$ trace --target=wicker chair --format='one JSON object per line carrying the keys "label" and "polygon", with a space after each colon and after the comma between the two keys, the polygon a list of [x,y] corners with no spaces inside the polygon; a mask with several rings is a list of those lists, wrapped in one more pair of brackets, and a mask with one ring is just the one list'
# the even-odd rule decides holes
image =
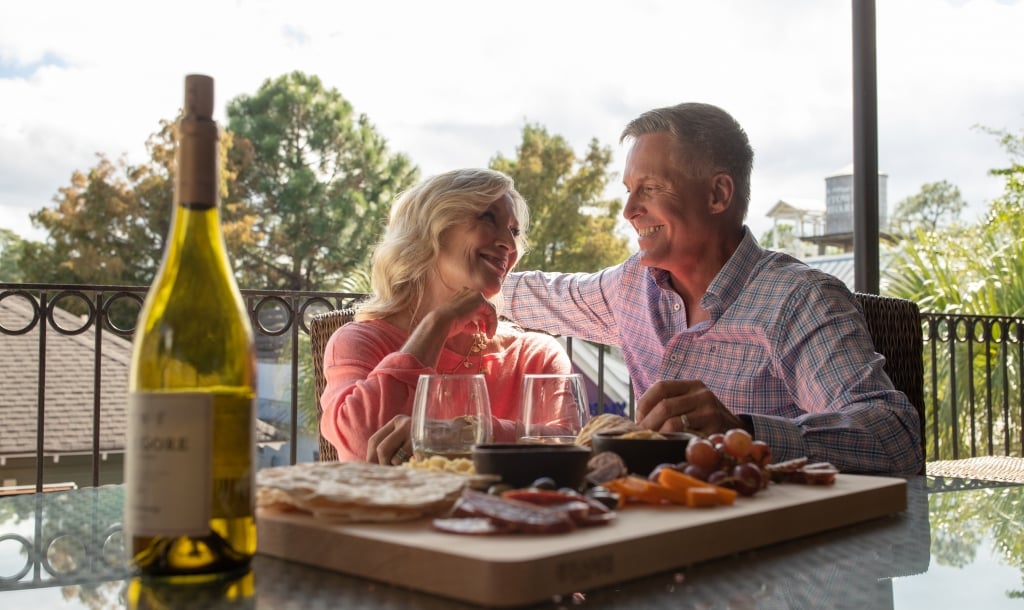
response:
{"label": "wicker chair", "polygon": [[[354,312],[350,309],[328,311],[314,316],[310,321],[309,328],[310,342],[314,373],[318,430],[322,411],[320,398],[326,386],[326,380],[323,368],[325,349],[328,341],[336,330],[353,319]],[[319,434],[319,461],[338,461],[336,448]]]}
{"label": "wicker chair", "polygon": [[919,306],[913,301],[864,293],[855,293],[856,297],[862,307],[875,350],[886,358],[884,369],[897,389],[905,393],[919,414],[922,451],[925,451],[925,416],[922,324]]}

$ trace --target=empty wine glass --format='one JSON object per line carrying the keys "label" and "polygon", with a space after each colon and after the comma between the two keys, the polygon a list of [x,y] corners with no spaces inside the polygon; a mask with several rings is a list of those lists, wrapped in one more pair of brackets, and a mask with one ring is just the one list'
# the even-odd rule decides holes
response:
{"label": "empty wine glass", "polygon": [[518,441],[522,442],[556,444],[570,444],[575,442],[576,437],[589,418],[589,412],[586,392],[581,374],[529,374],[524,376],[522,397],[523,432]]}
{"label": "empty wine glass", "polygon": [[413,404],[411,437],[415,459],[423,460],[436,455],[452,459],[470,457],[474,445],[491,442],[492,426],[488,393],[483,374],[467,375],[435,374],[419,376]]}

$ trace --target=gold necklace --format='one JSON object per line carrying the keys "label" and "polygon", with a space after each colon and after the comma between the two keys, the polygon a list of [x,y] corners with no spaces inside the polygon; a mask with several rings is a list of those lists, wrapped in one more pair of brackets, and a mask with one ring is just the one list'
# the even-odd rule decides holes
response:
{"label": "gold necklace", "polygon": [[487,347],[488,341],[486,335],[480,331],[472,334],[473,343],[469,350],[462,359],[449,373],[455,373],[461,368],[469,369],[473,367],[470,358],[473,354],[478,354],[478,368],[477,373],[484,373],[483,356],[481,352]]}

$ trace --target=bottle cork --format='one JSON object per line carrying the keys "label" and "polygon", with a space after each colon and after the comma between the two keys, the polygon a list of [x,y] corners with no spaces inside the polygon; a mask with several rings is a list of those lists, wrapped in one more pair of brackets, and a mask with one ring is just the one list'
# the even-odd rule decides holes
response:
{"label": "bottle cork", "polygon": [[213,78],[205,75],[192,74],[185,77],[185,115],[201,118],[212,118],[214,103],[214,93]]}

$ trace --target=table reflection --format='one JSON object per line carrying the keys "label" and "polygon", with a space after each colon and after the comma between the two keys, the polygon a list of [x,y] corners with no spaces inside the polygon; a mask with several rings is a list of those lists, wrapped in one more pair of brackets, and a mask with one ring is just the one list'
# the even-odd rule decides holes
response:
{"label": "table reflection", "polygon": [[[908,480],[908,511],[875,520],[592,591],[567,593],[541,607],[742,609],[747,608],[909,608],[947,607],[956,594],[979,608],[1017,607],[1024,594],[1024,533],[1018,520],[1024,501],[1024,487],[914,477]],[[0,498],[0,603],[3,607],[118,608],[252,608],[307,607],[448,608],[469,607],[454,601],[259,555],[250,572],[241,578],[200,588],[158,586],[132,578],[124,559],[122,530],[123,486],[106,487]]]}

